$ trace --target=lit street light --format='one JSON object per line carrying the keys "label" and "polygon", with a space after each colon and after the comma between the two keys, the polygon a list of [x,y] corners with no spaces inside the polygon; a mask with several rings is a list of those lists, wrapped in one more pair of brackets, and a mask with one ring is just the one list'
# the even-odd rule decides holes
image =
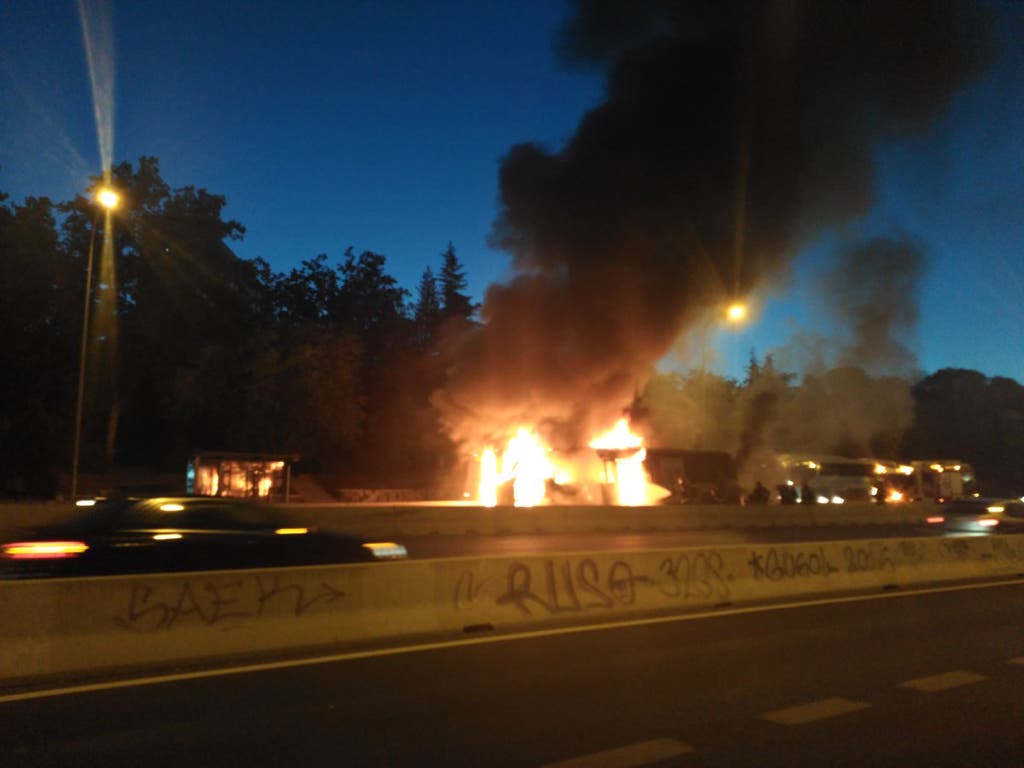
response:
{"label": "lit street light", "polygon": [[747,309],[746,305],[740,302],[734,302],[727,307],[726,316],[729,321],[735,323],[743,321],[747,315]]}
{"label": "lit street light", "polygon": [[[91,299],[91,279],[93,266],[96,229],[100,212],[98,209],[93,219],[87,258],[87,267],[78,381],[71,484],[71,501],[77,500],[79,463],[80,451],[86,357]],[[104,229],[104,237],[109,236],[109,213],[119,204],[119,195],[111,188],[101,188],[97,194],[96,200],[107,215],[107,224]]]}
{"label": "lit street light", "polygon": [[[707,317],[702,328],[701,339],[699,391],[700,407],[706,412],[707,407],[706,362],[709,331],[712,325],[716,320],[721,321],[722,315],[722,308],[720,305],[714,312]],[[748,317],[748,307],[744,302],[736,300],[726,306],[724,310],[724,319],[730,326],[739,327]],[[703,436],[702,431],[698,429],[696,439],[696,448],[702,448]]]}
{"label": "lit street light", "polygon": [[[702,328],[701,339],[700,372],[702,377],[706,374],[706,355],[710,328],[717,318],[722,317],[718,313],[723,312],[720,306],[715,312],[707,317]],[[731,326],[738,326],[746,320],[748,315],[748,307],[744,302],[735,301],[724,308],[724,318]]]}

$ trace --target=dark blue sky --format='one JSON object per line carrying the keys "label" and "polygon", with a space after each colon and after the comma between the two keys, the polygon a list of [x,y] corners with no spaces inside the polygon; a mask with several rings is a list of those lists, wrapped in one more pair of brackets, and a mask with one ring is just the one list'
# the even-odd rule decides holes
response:
{"label": "dark blue sky", "polygon": [[[336,262],[348,244],[384,253],[390,270],[410,291],[448,243],[453,240],[478,300],[489,284],[507,275],[509,257],[488,247],[485,238],[496,213],[498,165],[515,142],[538,141],[555,150],[570,136],[583,113],[602,99],[601,77],[562,69],[551,50],[551,36],[565,13],[557,2],[153,2],[87,2],[87,9],[106,9],[113,23],[114,159],[135,161],[140,155],[156,155],[171,186],[190,184],[227,196],[229,215],[247,227],[246,239],[234,246],[241,257],[263,256],[280,272],[324,251]],[[909,232],[925,246],[930,265],[919,294],[921,320],[915,349],[925,372],[953,365],[1024,379],[1024,7],[1010,1],[1000,6],[1004,59],[982,80],[956,97],[949,115],[927,135],[878,149],[877,207],[853,228],[859,233]],[[71,0],[6,0],[0,7],[0,188],[18,201],[30,195],[69,199],[101,169],[87,62],[77,4]],[[808,333],[833,333],[815,277],[833,239],[828,238],[796,259],[790,283],[758,299],[756,321],[739,333],[712,334],[712,366],[734,374],[753,347],[762,355]]]}

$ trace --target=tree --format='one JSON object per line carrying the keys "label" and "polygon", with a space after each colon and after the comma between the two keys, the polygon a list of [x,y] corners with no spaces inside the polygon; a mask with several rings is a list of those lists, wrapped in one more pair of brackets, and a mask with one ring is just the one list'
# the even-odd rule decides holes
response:
{"label": "tree", "polygon": [[345,253],[345,258],[338,270],[341,280],[333,315],[336,323],[350,328],[365,338],[390,327],[405,317],[405,301],[409,292],[399,286],[396,279],[385,271],[385,256],[368,250],[356,255],[350,246]]}
{"label": "tree", "polygon": [[313,259],[303,261],[300,268],[291,270],[286,276],[281,276],[275,286],[277,313],[279,319],[290,325],[308,323],[323,325],[331,320],[331,311],[338,301],[339,284],[337,271],[328,266],[326,254],[320,254]]}
{"label": "tree", "polygon": [[[96,407],[109,412],[106,419],[87,413],[93,423],[106,421],[106,437],[86,431],[86,448],[100,440],[117,449],[118,458],[129,463],[163,461],[179,466],[196,439],[220,434],[229,420],[243,355],[263,331],[272,327],[267,264],[238,258],[228,244],[244,235],[242,224],[223,218],[226,198],[189,185],[173,191],[161,177],[157,158],[143,157],[136,166],[123,162],[112,168],[112,178],[122,202],[111,218],[113,246],[109,259],[104,255],[101,281],[116,298],[108,331],[98,323],[93,345],[117,349],[110,359],[121,364],[92,365],[92,370],[114,374],[109,399]],[[70,253],[84,252],[95,205],[81,195],[64,206],[63,240]],[[183,410],[181,402],[202,403],[202,408]]]}
{"label": "tree", "polygon": [[59,474],[70,466],[72,425],[85,273],[77,268],[85,259],[62,248],[57,235],[53,204],[46,198],[28,198],[20,205],[7,203],[7,196],[0,192],[0,281],[4,294],[0,307],[0,456],[0,495],[24,495],[51,496],[57,491]]}
{"label": "tree", "polygon": [[1024,388],[1016,381],[1002,377],[989,378],[974,370],[946,368],[936,372],[918,382],[913,389],[915,401],[915,422],[903,441],[903,454],[913,458],[948,458],[965,460],[975,467],[982,492],[991,495],[1019,495],[1024,493],[1024,469],[1018,457],[1024,454]]}
{"label": "tree", "polygon": [[433,341],[436,330],[441,317],[441,302],[437,287],[437,281],[429,265],[424,271],[417,292],[417,300],[414,310],[415,335],[418,346],[422,349],[430,346]]}
{"label": "tree", "polygon": [[468,295],[464,293],[467,283],[463,267],[456,255],[454,246],[450,241],[447,248],[442,254],[442,266],[440,274],[441,293],[443,308],[443,314],[446,319],[456,318],[467,321],[471,319],[477,308],[471,301]]}

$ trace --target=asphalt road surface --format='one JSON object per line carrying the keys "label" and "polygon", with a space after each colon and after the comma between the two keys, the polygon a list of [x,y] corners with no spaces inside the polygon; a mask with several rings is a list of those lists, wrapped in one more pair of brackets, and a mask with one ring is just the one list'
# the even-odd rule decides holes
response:
{"label": "asphalt road surface", "polygon": [[444,534],[404,537],[399,539],[413,558],[428,558],[489,555],[496,556],[551,552],[635,551],[666,548],[739,545],[763,542],[794,542],[915,537],[943,535],[943,530],[927,525],[846,525],[842,526],[802,526],[679,531],[610,533],[588,532],[497,535],[493,536]]}
{"label": "asphalt road surface", "polygon": [[886,595],[797,607],[742,611],[712,617],[505,638],[479,637],[433,649],[22,700],[0,700],[0,751],[4,766],[379,766],[383,765],[562,766],[1020,766],[1024,760],[1024,730],[1019,726],[1024,695],[1024,582],[995,586]]}

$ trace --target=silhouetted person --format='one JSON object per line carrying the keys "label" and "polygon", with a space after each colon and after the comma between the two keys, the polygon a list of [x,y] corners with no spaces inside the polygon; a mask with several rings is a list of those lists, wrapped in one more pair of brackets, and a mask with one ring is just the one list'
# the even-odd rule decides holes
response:
{"label": "silhouetted person", "polygon": [[685,503],[689,501],[689,497],[685,481],[682,476],[676,476],[675,481],[674,500],[678,503]]}
{"label": "silhouetted person", "polygon": [[788,505],[792,505],[797,503],[797,494],[796,489],[794,486],[787,483],[778,486],[778,490],[781,504]]}
{"label": "silhouetted person", "polygon": [[804,482],[801,486],[800,495],[800,500],[802,504],[814,504],[817,502],[815,493],[808,483]]}
{"label": "silhouetted person", "polygon": [[763,505],[768,503],[770,499],[770,495],[768,490],[760,481],[756,481],[755,486],[747,498],[747,503],[753,505]]}

